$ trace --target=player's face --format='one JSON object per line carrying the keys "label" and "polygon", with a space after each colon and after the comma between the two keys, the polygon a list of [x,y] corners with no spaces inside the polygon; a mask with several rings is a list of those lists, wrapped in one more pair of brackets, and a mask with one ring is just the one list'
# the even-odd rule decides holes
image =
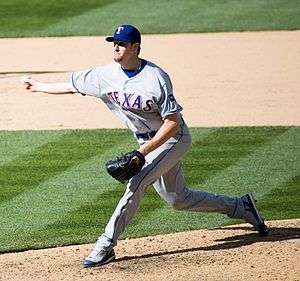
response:
{"label": "player's face", "polygon": [[130,42],[114,41],[114,60],[119,63],[130,60],[131,58],[135,58],[136,56],[137,44],[131,43]]}

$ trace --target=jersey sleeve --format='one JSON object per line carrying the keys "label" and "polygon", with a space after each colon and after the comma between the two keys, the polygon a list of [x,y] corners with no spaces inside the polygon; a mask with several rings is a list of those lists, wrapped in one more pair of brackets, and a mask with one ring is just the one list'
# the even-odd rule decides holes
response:
{"label": "jersey sleeve", "polygon": [[164,119],[166,116],[182,111],[183,108],[178,104],[174,96],[172,84],[169,77],[166,74],[166,77],[162,80],[161,89],[161,95],[160,99],[158,103],[158,108],[160,112],[161,117]]}
{"label": "jersey sleeve", "polygon": [[100,68],[93,68],[85,70],[73,72],[71,75],[70,79],[73,86],[77,91],[79,93],[83,95],[87,95],[96,97],[100,97]]}

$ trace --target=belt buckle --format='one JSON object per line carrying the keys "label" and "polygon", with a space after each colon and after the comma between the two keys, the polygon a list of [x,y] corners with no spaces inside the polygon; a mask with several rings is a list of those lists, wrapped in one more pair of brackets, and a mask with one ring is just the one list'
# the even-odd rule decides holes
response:
{"label": "belt buckle", "polygon": [[150,139],[153,138],[156,132],[151,131],[153,132],[149,132],[138,134],[136,134],[137,138],[143,139],[145,141]]}

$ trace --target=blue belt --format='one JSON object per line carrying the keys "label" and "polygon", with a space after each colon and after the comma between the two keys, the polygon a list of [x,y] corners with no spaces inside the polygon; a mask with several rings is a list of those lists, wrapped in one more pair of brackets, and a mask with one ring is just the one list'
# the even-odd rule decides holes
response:
{"label": "blue belt", "polygon": [[148,140],[154,137],[157,132],[158,131],[150,131],[152,132],[142,133],[137,133],[135,134],[138,139],[141,139]]}

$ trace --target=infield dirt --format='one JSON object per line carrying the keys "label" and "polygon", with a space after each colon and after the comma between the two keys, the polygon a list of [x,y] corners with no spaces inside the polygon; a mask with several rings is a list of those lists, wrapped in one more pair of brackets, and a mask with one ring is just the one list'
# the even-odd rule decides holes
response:
{"label": "infield dirt", "polygon": [[[144,37],[142,48],[142,57],[148,58],[160,65],[171,75],[177,99],[183,105],[185,119],[190,126],[284,125],[300,125],[300,82],[300,31],[280,32],[193,34],[169,35],[159,36],[153,35]],[[300,220],[294,220],[267,222],[271,227],[270,236],[262,238],[253,233],[248,226],[238,226],[209,230],[203,230],[120,241],[117,247],[117,261],[102,268],[86,269],[81,268],[81,261],[89,252],[93,245],[85,245],[6,254],[0,255],[0,280],[165,280],[300,280],[299,255]],[[111,45],[104,43],[103,37],[73,37],[71,38],[0,39],[0,53],[1,57],[0,74],[0,130],[80,128],[108,128],[121,127],[119,121],[107,110],[103,104],[92,98],[77,96],[56,96],[37,93],[27,93],[21,86],[19,79],[22,74],[30,74],[35,78],[45,81],[66,81],[71,71],[111,62]]]}
{"label": "infield dirt", "polygon": [[[299,81],[300,69],[300,31],[280,32],[195,34],[165,35],[161,36],[151,35],[143,36],[142,56],[162,66],[171,76],[176,97],[184,109],[184,116],[189,126],[196,126],[279,125],[299,125],[300,85]],[[1,58],[0,71],[0,130],[29,129],[86,128],[106,128],[121,127],[120,123],[104,105],[93,98],[78,96],[54,96],[38,93],[26,93],[19,82],[21,75],[29,73],[34,78],[49,82],[64,81],[69,78],[69,72],[112,62],[112,45],[104,42],[104,37],[70,37],[72,38],[0,39],[0,54]]]}
{"label": "infield dirt", "polygon": [[88,255],[92,245],[83,245],[6,254],[0,255],[0,280],[7,281],[26,280],[56,280],[72,281],[77,280],[114,280],[118,281],[133,280],[157,281],[166,280],[207,280],[211,281],[228,280],[259,280],[264,281],[299,280],[299,265],[300,251],[299,242],[300,234],[299,230],[300,220],[275,221],[268,223],[271,228],[270,235],[266,237],[260,237],[247,226],[242,225],[209,230],[201,230],[120,241],[116,248],[117,258],[115,262],[102,267],[85,269],[81,265],[83,258]]}

